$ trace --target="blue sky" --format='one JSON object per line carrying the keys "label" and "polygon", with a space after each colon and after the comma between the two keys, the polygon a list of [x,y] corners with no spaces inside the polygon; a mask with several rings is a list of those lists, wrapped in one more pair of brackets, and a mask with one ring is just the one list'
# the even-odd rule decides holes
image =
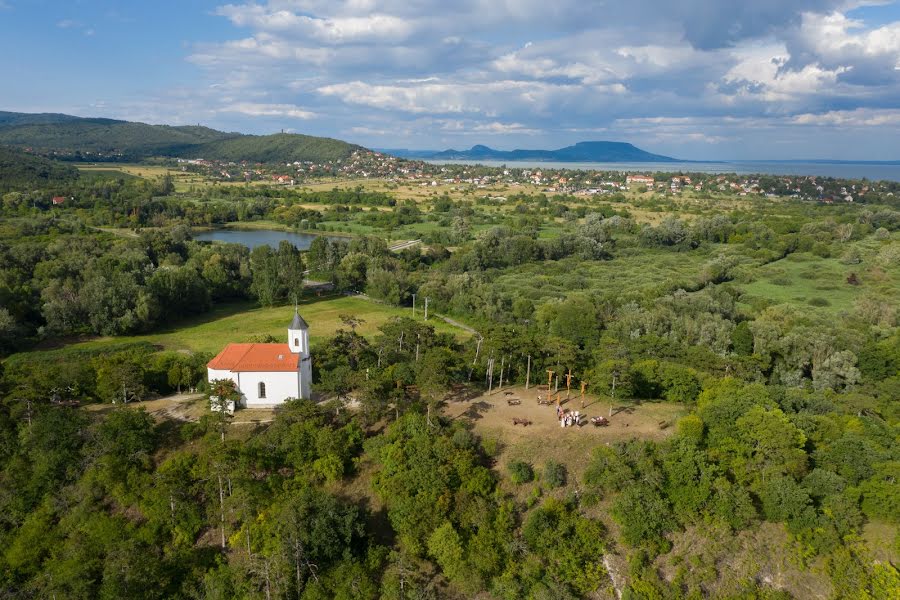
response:
{"label": "blue sky", "polygon": [[0,50],[6,59],[0,110],[55,112],[175,124],[200,123],[221,129],[257,133],[285,130],[336,137],[372,147],[441,149],[482,143],[502,149],[559,147],[583,140],[625,140],[652,151],[691,159],[818,158],[900,160],[900,2],[837,0],[604,0],[455,0],[308,0],[206,1],[0,0]]}

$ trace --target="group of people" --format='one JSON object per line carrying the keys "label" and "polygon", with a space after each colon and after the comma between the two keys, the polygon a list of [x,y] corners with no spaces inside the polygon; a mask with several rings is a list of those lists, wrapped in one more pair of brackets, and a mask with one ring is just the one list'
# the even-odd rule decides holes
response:
{"label": "group of people", "polygon": [[563,409],[559,404],[556,408],[557,412],[557,417],[560,423],[560,426],[564,428],[579,425],[581,416],[579,411],[574,411],[574,412]]}

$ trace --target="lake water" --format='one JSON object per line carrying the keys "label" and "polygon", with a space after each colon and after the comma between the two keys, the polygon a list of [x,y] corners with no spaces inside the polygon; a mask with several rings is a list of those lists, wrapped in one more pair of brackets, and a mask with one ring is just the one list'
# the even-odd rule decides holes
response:
{"label": "lake water", "polygon": [[270,230],[215,229],[217,230],[204,231],[194,234],[193,239],[200,241],[216,241],[242,244],[251,249],[263,245],[267,245],[276,249],[281,241],[286,240],[292,243],[300,250],[308,250],[313,240],[318,236],[312,234]]}
{"label": "lake water", "polygon": [[589,163],[522,161],[472,161],[466,160],[444,161],[425,161],[434,164],[479,164],[492,167],[506,166],[512,168],[572,169],[606,171],[651,172],[720,173],[786,175],[809,175],[833,177],[838,178],[900,181],[900,162],[833,162],[755,161],[628,163]]}

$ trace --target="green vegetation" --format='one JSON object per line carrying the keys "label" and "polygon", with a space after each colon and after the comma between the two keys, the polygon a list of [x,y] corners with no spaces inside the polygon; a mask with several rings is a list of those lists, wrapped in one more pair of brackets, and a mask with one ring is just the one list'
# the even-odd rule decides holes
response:
{"label": "green vegetation", "polygon": [[181,157],[260,162],[301,161],[326,161],[346,158],[359,147],[333,139],[293,134],[280,134],[268,136],[247,136],[235,133],[226,133],[199,126],[179,126],[155,125],[107,119],[73,117],[65,115],[32,115],[17,113],[0,113],[0,144],[45,152],[76,160],[137,160],[150,157]]}
{"label": "green vegetation", "polygon": [[42,187],[51,183],[59,185],[78,178],[78,171],[68,165],[0,146],[0,193],[19,188]]}
{"label": "green vegetation", "polygon": [[[898,573],[900,374],[900,211],[888,192],[851,204],[697,194],[681,199],[641,192],[604,197],[467,191],[403,196],[386,185],[320,189],[211,183],[194,172],[190,184],[159,167],[121,167],[129,178],[100,169],[74,180],[60,173],[8,188],[0,209],[0,597],[133,598],[573,599],[578,598],[895,598]],[[208,395],[232,399],[240,393],[226,381],[206,381],[206,362],[228,342],[280,340],[296,303],[312,329],[314,401],[292,400],[273,411],[210,412]],[[293,230],[366,232],[343,239],[317,238],[305,253],[285,242],[273,249],[194,241],[192,225],[268,223]],[[578,385],[588,386],[583,411],[610,417],[609,427],[558,427],[551,408],[533,402],[549,372],[576,377],[565,410],[578,409]],[[393,252],[385,240],[416,235],[425,243]],[[477,328],[477,334],[439,319],[445,314]],[[49,202],[56,193],[73,199],[60,207]]]}

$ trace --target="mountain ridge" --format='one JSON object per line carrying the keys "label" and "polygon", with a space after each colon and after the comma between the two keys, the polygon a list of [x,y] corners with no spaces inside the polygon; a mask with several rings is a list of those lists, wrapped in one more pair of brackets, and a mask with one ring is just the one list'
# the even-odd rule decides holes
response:
{"label": "mountain ridge", "polygon": [[111,160],[138,160],[158,156],[173,158],[204,158],[208,159],[258,162],[299,161],[310,160],[316,162],[346,158],[355,151],[365,149],[360,146],[336,139],[298,134],[282,133],[262,136],[220,131],[197,125],[178,126],[158,125],[104,118],[79,117],[56,113],[28,113],[0,112],[0,144],[16,148],[54,154],[73,159],[88,158],[95,161],[99,156]]}
{"label": "mountain ridge", "polygon": [[[419,158],[426,158],[430,160],[496,160],[519,161],[532,160],[554,162],[678,162],[679,159],[648,152],[626,142],[604,141],[583,141],[570,146],[554,150],[528,149],[517,149],[509,151],[496,150],[484,145],[476,145],[468,150],[458,150],[452,149],[431,153],[426,152]],[[409,158],[413,157],[414,151],[410,151]]]}

